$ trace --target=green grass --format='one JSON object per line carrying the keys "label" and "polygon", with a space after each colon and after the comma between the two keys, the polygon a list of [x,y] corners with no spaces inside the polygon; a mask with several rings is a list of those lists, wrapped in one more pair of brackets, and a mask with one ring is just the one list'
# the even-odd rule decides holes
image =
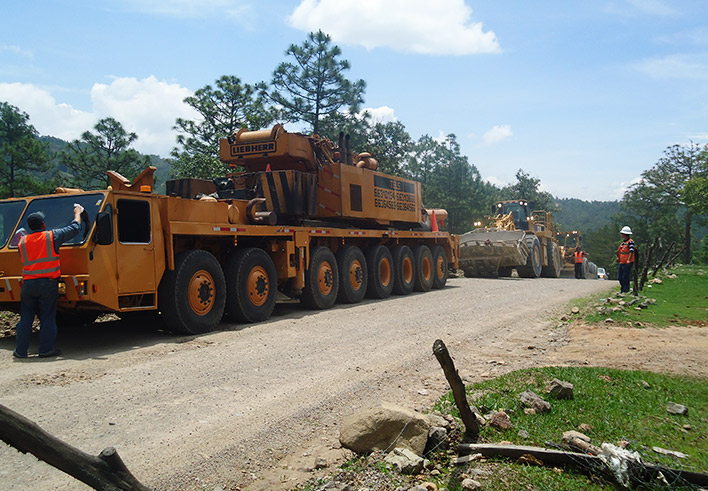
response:
{"label": "green grass", "polygon": [[[576,429],[583,423],[590,425],[593,430],[586,432],[598,447],[604,442],[616,444],[621,440],[630,441],[630,450],[638,451],[645,462],[659,463],[674,468],[703,472],[708,470],[708,379],[674,376],[638,371],[625,371],[601,368],[546,367],[518,371],[468,387],[468,393],[481,412],[503,409],[509,414],[514,427],[504,432],[485,426],[480,431],[480,442],[510,441],[515,444],[545,447],[546,442],[560,443],[563,431]],[[528,483],[546,482],[540,489],[590,489],[591,481],[585,476],[569,469],[560,474],[550,469],[508,464],[503,479],[495,474],[497,481],[489,489],[525,489]],[[545,414],[526,415],[517,397],[525,390],[532,390],[552,403],[552,412]],[[574,384],[574,400],[555,400],[544,394],[545,385],[554,377]],[[452,395],[448,394],[436,404],[436,409],[458,416]],[[651,450],[653,446],[687,453],[689,457],[681,460],[657,454]],[[683,404],[689,408],[688,416],[671,415],[665,410],[668,402]],[[518,436],[519,430],[526,430],[530,436],[526,439]],[[447,482],[448,489],[455,489],[455,482]]]}
{"label": "green grass", "polygon": [[[662,280],[662,284],[653,284],[650,289],[646,284],[640,295],[655,299],[656,303],[640,311],[629,308],[622,312],[617,312],[607,315],[591,312],[584,318],[589,322],[603,322],[608,316],[617,322],[640,322],[644,325],[648,324],[660,327],[664,327],[672,325],[708,325],[708,268],[704,266],[679,266],[671,270],[678,278],[670,278],[662,274],[656,276]],[[630,294],[625,300],[633,298]]]}

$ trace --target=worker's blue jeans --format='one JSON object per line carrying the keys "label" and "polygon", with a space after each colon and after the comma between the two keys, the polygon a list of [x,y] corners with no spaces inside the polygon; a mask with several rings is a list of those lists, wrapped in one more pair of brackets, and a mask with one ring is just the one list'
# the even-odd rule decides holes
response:
{"label": "worker's blue jeans", "polygon": [[24,280],[21,289],[21,302],[20,321],[16,328],[16,353],[20,356],[27,356],[35,315],[39,316],[40,324],[39,347],[39,354],[47,354],[53,351],[57,334],[56,311],[58,296],[58,280],[46,278]]}
{"label": "worker's blue jeans", "polygon": [[619,264],[618,277],[619,282],[621,287],[621,292],[630,292],[630,286],[632,273],[632,269],[633,263],[627,263],[625,264]]}

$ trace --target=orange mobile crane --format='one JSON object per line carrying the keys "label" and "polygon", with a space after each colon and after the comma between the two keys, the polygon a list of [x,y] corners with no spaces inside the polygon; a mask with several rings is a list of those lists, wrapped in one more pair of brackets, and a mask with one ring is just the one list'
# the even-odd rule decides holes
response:
{"label": "orange mobile crane", "polygon": [[166,195],[153,194],[153,166],[131,182],[111,170],[108,190],[85,191],[60,188],[52,195],[0,200],[0,308],[18,311],[22,276],[17,244],[31,212],[44,210],[48,230],[66,224],[76,202],[87,210],[81,234],[61,247],[60,295],[57,314],[59,322],[90,322],[102,313],[114,312],[121,316],[136,312],[159,314],[167,328],[176,332],[201,333],[216,329],[224,314],[239,322],[259,322],[271,317],[277,296],[286,295],[313,309],[329,309],[335,302],[356,303],[365,297],[380,298],[445,286],[449,267],[458,267],[459,239],[438,229],[437,219],[446,216],[445,210],[425,210],[421,204],[421,183],[376,172],[377,162],[368,154],[354,154],[341,134],[337,147],[328,139],[287,132],[279,125],[264,131],[240,131],[219,142],[221,161],[245,170],[212,180],[180,179],[166,182]]}

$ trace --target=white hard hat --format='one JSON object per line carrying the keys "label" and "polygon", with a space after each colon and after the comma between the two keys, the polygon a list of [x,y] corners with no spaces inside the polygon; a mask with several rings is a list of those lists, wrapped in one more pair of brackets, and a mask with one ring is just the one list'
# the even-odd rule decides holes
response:
{"label": "white hard hat", "polygon": [[621,230],[620,232],[621,234],[632,235],[632,231],[630,227],[628,226],[624,226]]}

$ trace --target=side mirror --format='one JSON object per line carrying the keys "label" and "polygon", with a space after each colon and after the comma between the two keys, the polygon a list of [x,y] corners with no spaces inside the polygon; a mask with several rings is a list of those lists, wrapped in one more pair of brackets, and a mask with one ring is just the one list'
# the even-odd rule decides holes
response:
{"label": "side mirror", "polygon": [[94,243],[101,245],[108,245],[112,244],[114,239],[113,232],[113,228],[112,207],[108,204],[103,212],[98,213],[96,217],[96,227],[92,239]]}

